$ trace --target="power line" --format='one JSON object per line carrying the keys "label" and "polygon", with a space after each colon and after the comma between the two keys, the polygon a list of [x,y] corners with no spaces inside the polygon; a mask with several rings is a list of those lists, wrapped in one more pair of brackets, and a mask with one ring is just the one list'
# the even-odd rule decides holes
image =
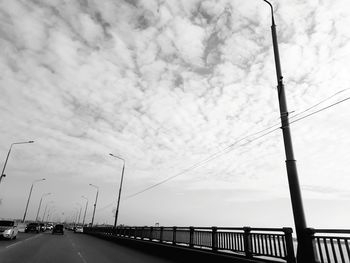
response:
{"label": "power line", "polygon": [[321,109],[306,115],[290,122],[290,124],[294,123],[301,120],[311,116],[325,110],[337,105],[350,99],[350,97],[348,97],[346,98],[341,100],[337,102],[323,108],[321,108]]}
{"label": "power line", "polygon": [[[232,148],[235,146],[241,141],[248,138],[249,137],[259,134],[267,130],[272,128],[270,127],[250,135],[244,137],[238,140],[219,152],[213,154],[204,160],[201,161],[178,173],[163,180],[144,189],[140,191],[125,197],[124,200],[126,200],[154,188],[166,182],[171,180],[192,170],[196,168],[202,167],[204,165],[210,161],[230,152],[236,148]],[[267,135],[280,129],[278,127],[263,134],[255,138],[250,140],[242,145],[238,145],[237,148],[245,146],[246,145]]]}
{"label": "power line", "polygon": [[[125,197],[124,200],[126,200],[136,196],[156,187],[171,180],[192,170],[196,168],[200,167],[204,165],[210,161],[230,152],[235,149],[234,147],[240,142],[250,137],[263,133],[263,134],[250,140],[243,144],[237,146],[237,148],[245,146],[281,128],[278,123],[279,127],[272,130],[271,129],[277,125],[277,124],[246,136],[238,140],[221,150],[211,155],[204,160],[199,162],[180,172],[163,180],[144,189],[135,193]],[[350,99],[350,96],[344,99],[332,104],[306,115],[292,121],[289,123],[291,124],[311,116],[325,110],[335,106]],[[312,109],[316,107],[322,103],[330,99],[338,94],[350,89],[344,89],[336,93],[316,104],[312,106],[293,116],[293,118]],[[271,131],[264,133],[262,132],[269,130]]]}
{"label": "power line", "polygon": [[100,211],[106,209],[114,204],[114,202],[111,203],[103,207],[97,209],[95,210]]}
{"label": "power line", "polygon": [[350,90],[350,88],[346,88],[346,89],[341,90],[326,98],[317,103],[306,109],[298,113],[291,116],[290,115],[290,119],[294,118],[314,108],[318,106],[323,103],[339,94],[344,92],[348,90]]}

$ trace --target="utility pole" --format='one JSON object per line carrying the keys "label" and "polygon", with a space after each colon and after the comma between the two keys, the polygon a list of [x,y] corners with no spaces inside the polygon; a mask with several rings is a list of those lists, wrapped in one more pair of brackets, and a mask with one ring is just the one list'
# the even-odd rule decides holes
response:
{"label": "utility pole", "polygon": [[281,127],[283,136],[286,159],[286,165],[289,187],[296,231],[298,244],[297,255],[297,263],[310,263],[315,262],[312,239],[308,235],[306,231],[307,226],[306,223],[303,205],[300,187],[296,163],[294,156],[289,120],[289,114],[287,106],[286,98],[281,67],[279,53],[276,29],[273,10],[273,7],[269,1],[263,0],[270,6],[271,10],[272,23],[271,28],[273,47],[275,62],[277,81],[277,85],[278,97],[281,121]]}

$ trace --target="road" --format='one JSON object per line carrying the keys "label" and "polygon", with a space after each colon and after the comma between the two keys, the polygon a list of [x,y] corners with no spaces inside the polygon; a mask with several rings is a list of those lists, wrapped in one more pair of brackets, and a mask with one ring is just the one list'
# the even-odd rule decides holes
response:
{"label": "road", "polygon": [[117,263],[145,263],[149,262],[156,263],[173,263],[176,261],[155,257],[130,248],[125,247],[112,242],[108,241],[84,234],[76,234],[70,231],[65,231],[65,235],[53,235],[49,232],[37,234],[19,233],[17,239],[9,241],[5,240],[0,240],[0,263],[77,263],[108,263],[112,262]]}

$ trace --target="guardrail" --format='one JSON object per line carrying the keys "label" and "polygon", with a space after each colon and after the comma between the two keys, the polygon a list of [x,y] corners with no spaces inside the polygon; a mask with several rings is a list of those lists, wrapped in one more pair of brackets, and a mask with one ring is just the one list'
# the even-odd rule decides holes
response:
{"label": "guardrail", "polygon": [[340,262],[342,263],[346,263],[350,262],[350,245],[349,247],[350,239],[350,230],[340,229],[317,229],[309,228],[308,231],[310,236],[314,242],[314,252],[317,262],[326,263],[336,263]]}
{"label": "guardrail", "polygon": [[226,254],[227,255],[238,256],[250,259],[261,259],[268,260],[281,259],[288,263],[295,263],[295,259],[292,235],[292,228],[255,228],[245,227],[241,228],[219,227],[129,227],[128,226],[115,228],[109,227],[92,227],[84,228],[84,232],[90,234],[97,234],[107,236],[112,236],[131,239],[145,240],[150,242],[170,244],[176,246],[182,246],[190,248]]}

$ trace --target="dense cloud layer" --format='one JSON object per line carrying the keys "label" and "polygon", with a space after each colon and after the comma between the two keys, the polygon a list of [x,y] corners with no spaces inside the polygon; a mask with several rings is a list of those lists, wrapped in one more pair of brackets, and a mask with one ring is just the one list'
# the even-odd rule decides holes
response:
{"label": "dense cloud layer", "polygon": [[[121,163],[107,156],[110,151],[126,159],[125,197],[171,176],[181,174],[167,183],[125,202],[120,219],[127,224],[142,224],[151,223],[161,217],[165,223],[173,223],[171,214],[167,217],[166,206],[153,201],[161,199],[172,205],[181,214],[200,203],[199,195],[211,210],[213,199],[223,202],[222,209],[236,202],[250,202],[260,200],[278,200],[289,197],[284,162],[284,154],[281,133],[279,129],[250,143],[265,132],[234,143],[239,139],[269,127],[278,128],[279,119],[273,56],[271,44],[269,7],[262,1],[150,1],[94,1],[34,0],[29,1],[1,1],[0,6],[0,49],[1,93],[0,104],[2,126],[0,143],[3,160],[11,142],[34,139],[36,144],[14,147],[7,169],[8,176],[0,185],[1,214],[20,217],[21,213],[10,207],[9,202],[22,207],[30,184],[34,179],[46,177],[47,181],[34,196],[33,203],[46,191],[56,192],[52,196],[57,205],[57,217],[71,217],[73,204],[81,201],[80,195],[88,195],[93,201],[94,191],[88,184],[98,184],[101,190],[99,222],[112,222],[111,212],[119,182]],[[281,57],[291,117],[329,97],[313,111],[350,96],[348,67],[350,45],[348,26],[350,22],[349,5],[347,1],[278,1],[275,9],[279,36]],[[338,106],[293,124],[292,128],[304,196],[316,200],[347,200],[349,196],[347,189],[349,130],[348,104],[344,103]],[[182,174],[185,169],[222,150],[222,155]],[[139,207],[147,204],[151,207],[157,203],[158,212],[148,213]],[[194,219],[188,221],[184,215],[178,222],[210,223],[216,221]],[[233,215],[229,214],[221,224],[232,224]],[[139,221],[139,216],[144,216],[146,223]],[[188,201],[185,206],[178,195]],[[305,116],[309,111],[294,118]]]}

